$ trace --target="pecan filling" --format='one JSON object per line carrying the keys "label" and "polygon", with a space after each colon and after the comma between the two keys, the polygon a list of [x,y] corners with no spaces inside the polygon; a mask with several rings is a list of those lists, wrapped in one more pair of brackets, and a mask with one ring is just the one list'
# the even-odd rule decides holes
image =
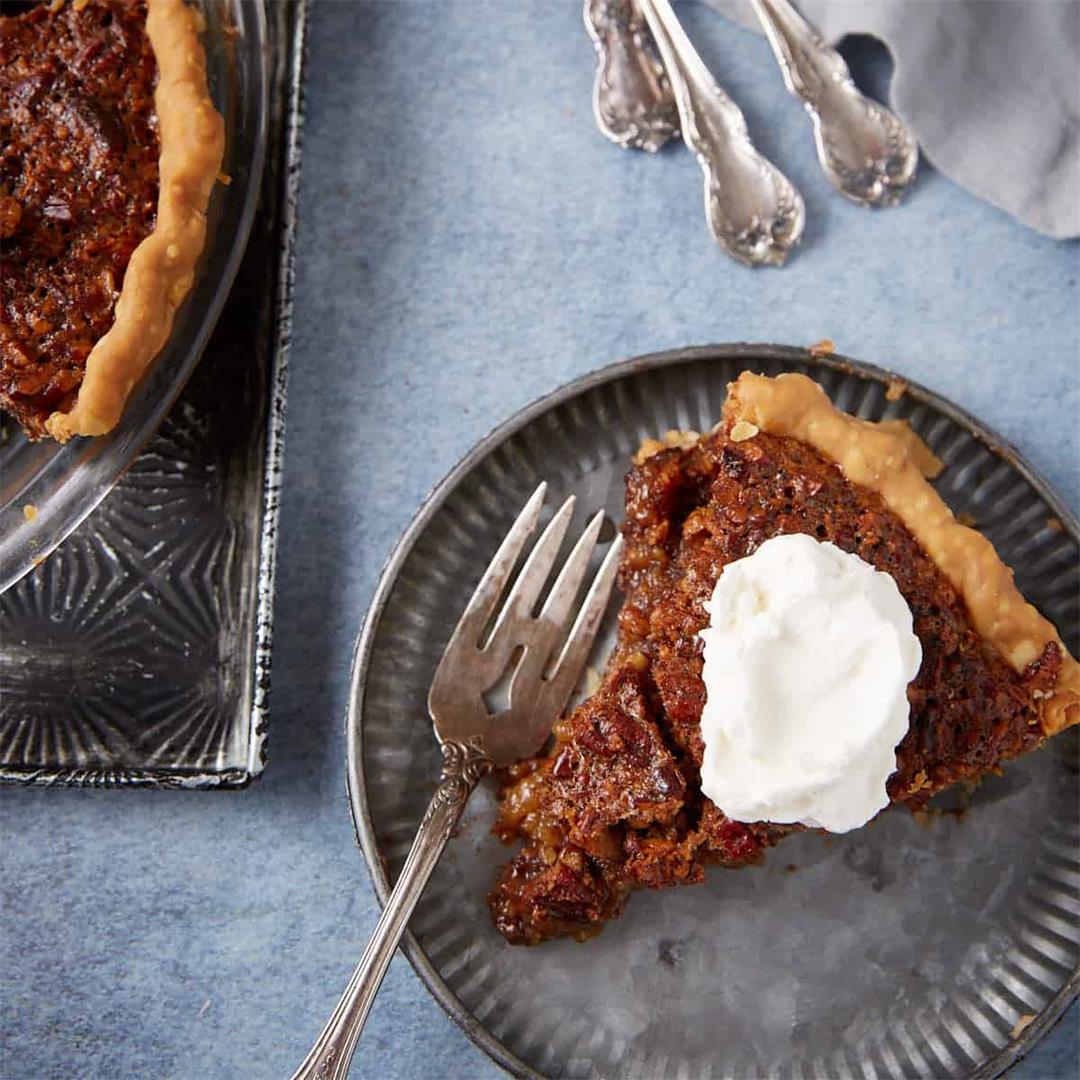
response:
{"label": "pecan filling", "polygon": [[805,533],[836,545],[893,576],[912,613],[923,651],[923,665],[908,691],[912,718],[887,789],[891,801],[919,808],[933,793],[960,780],[975,778],[1042,743],[1039,703],[1054,687],[1067,656],[1054,641],[1021,673],[975,630],[958,592],[877,493],[849,481],[836,465],[804,442],[755,430],[749,437],[736,421],[694,445],[661,449],[637,463],[628,475],[621,584],[625,596],[615,651],[599,691],[557,726],[551,750],[506,771],[495,832],[507,841],[525,840],[520,852],[503,871],[488,900],[496,926],[513,943],[534,943],[557,936],[587,936],[620,913],[631,890],[701,882],[707,864],[739,866],[756,861],[793,827],[731,821],[700,792],[701,712],[705,697],[699,633],[709,619],[703,606],[724,567],[781,533]]}
{"label": "pecan filling", "polygon": [[87,355],[113,323],[114,309],[133,250],[154,229],[158,195],[158,126],[153,97],[158,67],[145,30],[146,4],[127,0],[78,0],[69,4],[40,4],[0,19],[0,241],[3,251],[0,285],[0,404],[35,438],[44,434],[47,416],[70,402],[82,382]]}

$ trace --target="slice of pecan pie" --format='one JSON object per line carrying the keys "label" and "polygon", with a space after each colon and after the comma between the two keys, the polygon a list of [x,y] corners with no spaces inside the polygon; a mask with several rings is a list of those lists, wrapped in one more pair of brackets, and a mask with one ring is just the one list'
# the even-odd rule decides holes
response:
{"label": "slice of pecan pie", "polygon": [[640,454],[628,476],[621,583],[625,595],[616,647],[597,693],[556,726],[552,749],[509,770],[502,789],[496,831],[505,841],[525,840],[488,897],[494,922],[511,943],[534,943],[561,935],[586,936],[620,913],[631,890],[700,882],[709,863],[735,867],[761,860],[766,849],[797,826],[733,821],[701,792],[703,683],[700,633],[709,621],[705,607],[724,568],[780,534],[801,533],[829,542],[891,575],[911,610],[922,653],[921,668],[909,686],[910,722],[886,788],[889,801],[918,809],[935,793],[958,781],[976,779],[1080,720],[1080,665],[1069,655],[1054,627],[1023,599],[988,539],[957,522],[918,467],[911,440],[837,411],[814,381],[794,373],[771,379],[745,372],[731,387],[722,423],[712,435]]}
{"label": "slice of pecan pie", "polygon": [[209,98],[204,53],[198,38],[202,17],[181,0],[56,0],[0,17],[0,241],[3,251],[0,285],[0,404],[32,438],[103,434],[117,423],[130,391],[169,336],[175,312],[189,290],[206,234],[206,208],[223,157],[223,122]]}

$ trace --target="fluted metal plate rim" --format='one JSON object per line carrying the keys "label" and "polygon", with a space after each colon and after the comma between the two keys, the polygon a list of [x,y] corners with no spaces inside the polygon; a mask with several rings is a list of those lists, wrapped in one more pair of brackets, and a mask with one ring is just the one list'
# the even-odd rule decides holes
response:
{"label": "fluted metal plate rim", "polygon": [[[354,829],[380,903],[385,904],[390,891],[386,854],[378,843],[364,768],[364,709],[372,656],[383,615],[404,564],[436,514],[451,495],[487,457],[532,422],[591,390],[650,372],[705,361],[727,361],[748,368],[765,361],[794,369],[817,369],[882,387],[900,382],[905,396],[959,426],[1018,474],[1057,517],[1069,538],[1080,546],[1080,522],[1049,485],[1011,444],[949,400],[893,371],[836,354],[817,355],[803,348],[774,344],[736,343],[690,347],[653,353],[611,364],[570,382],[526,406],[485,436],[428,494],[390,554],[384,566],[355,647],[346,717],[347,784]],[[406,931],[402,946],[415,971],[444,1010],[479,1048],[513,1076],[540,1078],[544,1075],[522,1060],[473,1015],[454,992],[410,929]],[[1011,1041],[967,1074],[978,1079],[998,1076],[1023,1057],[1042,1037],[1080,993],[1080,964],[1076,965],[1044,1007]]]}

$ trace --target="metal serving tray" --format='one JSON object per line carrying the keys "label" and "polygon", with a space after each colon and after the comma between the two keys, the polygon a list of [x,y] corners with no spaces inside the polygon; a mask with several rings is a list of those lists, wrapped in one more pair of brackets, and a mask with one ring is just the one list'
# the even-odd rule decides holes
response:
{"label": "metal serving tray", "polygon": [[233,289],[199,367],[159,431],[100,508],[49,558],[0,597],[0,783],[238,788],[262,773],[266,756],[275,549],[285,408],[308,4],[303,0],[266,5],[271,53],[270,128],[261,196],[251,237]]}

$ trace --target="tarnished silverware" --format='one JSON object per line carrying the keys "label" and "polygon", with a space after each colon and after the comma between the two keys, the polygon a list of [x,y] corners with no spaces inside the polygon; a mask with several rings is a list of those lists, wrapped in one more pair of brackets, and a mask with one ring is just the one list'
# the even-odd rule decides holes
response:
{"label": "tarnished silverware", "polygon": [[[594,515],[566,560],[538,613],[538,604],[567,531],[574,508],[573,495],[563,503],[535,545],[502,605],[499,601],[529,537],[537,528],[547,488],[543,482],[531,496],[488,566],[453,633],[438,666],[428,695],[428,707],[444,757],[442,774],[402,870],[373,935],[328,1024],[293,1080],[345,1080],[360,1032],[406,924],[437,861],[459,821],[466,802],[480,779],[492,770],[539,752],[579,679],[614,585],[621,539],[616,537],[595,575],[575,619],[573,610],[604,520],[603,511]],[[484,695],[499,692],[508,681],[505,706],[490,707]]]}
{"label": "tarnished silverware", "polygon": [[667,0],[637,0],[663,58],[675,95],[684,142],[695,153],[704,173],[706,215],[713,237],[729,255],[748,266],[781,265],[803,233],[805,211],[802,197],[790,180],[752,145],[743,112],[717,84],[686,35]]}
{"label": "tarnished silverware", "polygon": [[752,0],[791,93],[801,100],[812,121],[818,159],[829,180],[842,195],[859,204],[874,207],[895,206],[917,172],[918,145],[907,127],[889,110],[862,94],[851,79],[848,67],[839,53],[828,45],[787,0]]}
{"label": "tarnished silverware", "polygon": [[585,25],[597,53],[598,63],[593,92],[593,108],[597,126],[606,137],[621,147],[656,151],[679,132],[678,113],[672,88],[652,37],[635,0],[584,0],[583,13]]}

